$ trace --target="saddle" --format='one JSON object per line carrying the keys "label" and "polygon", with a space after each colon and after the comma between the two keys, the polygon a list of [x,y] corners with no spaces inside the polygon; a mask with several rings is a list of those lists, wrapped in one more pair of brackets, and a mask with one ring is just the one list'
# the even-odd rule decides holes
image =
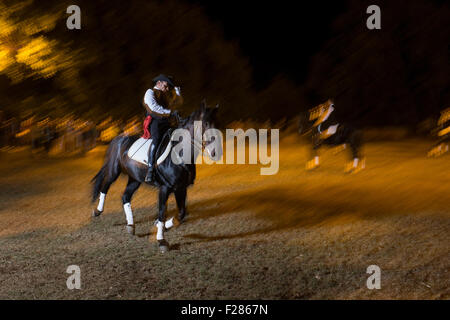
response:
{"label": "saddle", "polygon": [[[175,187],[180,175],[172,173],[181,171],[178,170],[184,171],[184,174],[181,174],[182,179],[187,182],[187,185],[193,184],[196,176],[196,172],[195,165],[192,166],[185,164],[174,166],[173,169],[165,170],[160,170],[161,165],[166,166],[167,160],[171,153],[172,149],[177,142],[172,142],[171,137],[174,129],[170,128],[163,136],[161,142],[157,147],[156,156],[157,160],[156,161],[155,175],[157,178],[153,183],[154,185],[159,186],[163,184],[170,187]],[[148,151],[152,141],[152,139],[145,139],[141,137],[133,143],[127,154],[129,158],[143,164],[148,165]]]}
{"label": "saddle", "polygon": [[[141,136],[139,139],[135,141],[128,151],[127,156],[131,159],[140,163],[144,164],[148,166],[148,152],[152,142],[151,138],[147,139]],[[163,136],[160,143],[157,147],[156,156],[157,160],[156,162],[156,166],[160,165],[170,154],[172,147],[172,143],[170,139],[173,129],[169,129]]]}

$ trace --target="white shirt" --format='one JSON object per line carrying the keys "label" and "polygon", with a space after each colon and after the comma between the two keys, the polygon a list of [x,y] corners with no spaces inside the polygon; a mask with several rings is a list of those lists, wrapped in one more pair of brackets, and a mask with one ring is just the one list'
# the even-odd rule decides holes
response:
{"label": "white shirt", "polygon": [[[319,133],[322,133],[321,128],[321,124],[327,120],[332,112],[335,110],[333,106],[331,105],[326,112],[321,122],[318,126],[318,129]],[[336,124],[334,125],[330,125],[326,132],[327,132],[328,135],[331,135],[335,134],[339,125],[340,124]]]}
{"label": "white shirt", "polygon": [[[153,90],[159,90],[156,86],[152,89],[148,89],[145,94],[144,98],[144,102],[150,109],[152,111],[158,114],[165,115],[169,115],[171,112],[171,110],[165,108],[156,102],[155,95]],[[181,96],[180,89],[179,87],[174,87],[175,91],[178,96]]]}

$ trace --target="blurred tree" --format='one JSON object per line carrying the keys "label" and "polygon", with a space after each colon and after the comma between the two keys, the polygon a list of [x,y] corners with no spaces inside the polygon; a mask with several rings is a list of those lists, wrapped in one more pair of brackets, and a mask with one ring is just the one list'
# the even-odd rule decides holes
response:
{"label": "blurred tree", "polygon": [[[54,1],[42,8],[37,2],[23,1],[18,3],[2,4],[0,18],[0,74],[6,75],[11,81],[8,91],[14,91],[16,95],[7,97],[6,89],[1,91],[1,103],[15,110],[20,106],[48,113],[53,107],[61,111],[52,114],[71,112],[84,116],[101,117],[111,115],[116,118],[127,118],[144,113],[141,102],[146,89],[152,86],[151,79],[160,72],[173,75],[181,87],[185,99],[184,114],[198,107],[201,99],[206,98],[210,104],[221,103],[224,116],[229,119],[239,118],[250,100],[251,71],[246,59],[241,56],[236,44],[224,41],[221,29],[209,21],[201,8],[178,1],[120,2],[102,1],[79,1],[82,15],[81,30],[68,30],[65,25],[66,14],[63,6]],[[27,96],[34,96],[27,100]]]}
{"label": "blurred tree", "polygon": [[[55,78],[64,77],[67,73],[71,74],[89,60],[85,57],[79,56],[79,50],[74,50],[62,40],[53,38],[51,34],[57,24],[64,16],[64,8],[61,4],[51,6],[27,0],[28,1],[1,1],[0,6],[0,76],[9,78],[9,85],[1,88],[0,95],[0,102],[3,108],[17,115],[26,110],[39,114],[46,115],[54,109],[58,109],[58,114],[64,114],[73,109],[71,99],[67,99],[68,92],[64,92],[64,88],[56,85]],[[71,79],[72,85],[78,83],[79,79],[75,77]],[[61,102],[56,104],[56,100]]]}

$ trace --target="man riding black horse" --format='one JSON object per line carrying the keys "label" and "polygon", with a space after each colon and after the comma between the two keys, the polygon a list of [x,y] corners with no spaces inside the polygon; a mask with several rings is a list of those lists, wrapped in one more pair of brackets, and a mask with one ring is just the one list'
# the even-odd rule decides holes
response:
{"label": "man riding black horse", "polygon": [[321,106],[321,110],[320,115],[317,119],[313,125],[313,127],[317,128],[317,132],[316,132],[315,136],[319,141],[324,140],[335,134],[339,126],[339,122],[336,115],[334,104],[333,100],[329,99],[327,104]]}
{"label": "man riding black horse", "polygon": [[348,143],[352,154],[352,161],[347,165],[346,172],[356,172],[365,167],[364,162],[359,163],[361,142],[361,133],[346,123],[342,123],[336,112],[333,100],[330,99],[314,108],[310,109],[308,113],[301,113],[299,120],[299,133],[303,135],[307,134],[311,136],[312,142],[313,159],[307,162],[306,166],[308,170],[319,167],[319,158],[317,151],[323,144],[337,147],[342,145],[345,149]]}
{"label": "man riding black horse", "polygon": [[149,149],[148,170],[145,178],[145,182],[153,182],[153,177],[154,167],[157,148],[165,132],[170,128],[170,124],[169,120],[170,116],[178,116],[177,111],[171,109],[181,105],[183,101],[180,91],[180,87],[175,86],[172,78],[163,74],[161,74],[153,79],[153,89],[148,89],[145,94],[143,101],[143,104],[146,109],[147,113],[145,124],[148,126],[152,142]]}

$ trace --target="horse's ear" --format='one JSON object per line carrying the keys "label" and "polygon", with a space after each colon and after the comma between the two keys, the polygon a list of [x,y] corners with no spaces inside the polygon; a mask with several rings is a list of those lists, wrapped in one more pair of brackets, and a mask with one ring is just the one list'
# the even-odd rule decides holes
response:
{"label": "horse's ear", "polygon": [[201,107],[202,111],[206,110],[207,106],[206,104],[206,100],[204,97],[203,100],[201,102]]}
{"label": "horse's ear", "polygon": [[213,108],[212,109],[212,114],[215,115],[217,114],[219,108],[219,104],[215,104],[217,105]]}

